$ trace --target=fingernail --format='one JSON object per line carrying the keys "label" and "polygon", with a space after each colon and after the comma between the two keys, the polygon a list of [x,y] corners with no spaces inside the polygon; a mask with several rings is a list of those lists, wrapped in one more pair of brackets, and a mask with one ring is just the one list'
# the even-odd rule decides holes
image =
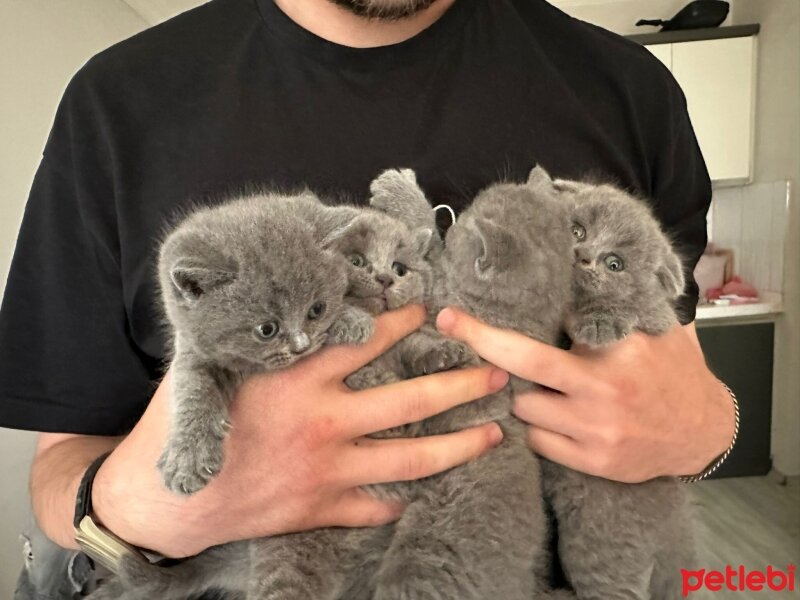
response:
{"label": "fingernail", "polygon": [[492,391],[497,391],[503,388],[508,382],[509,378],[509,374],[505,371],[501,369],[494,368],[491,373],[489,379],[489,386]]}
{"label": "fingernail", "polygon": [[498,446],[503,440],[503,433],[500,427],[495,423],[490,424],[490,432],[489,437],[491,446],[494,447]]}
{"label": "fingernail", "polygon": [[437,328],[441,331],[446,333],[451,329],[454,324],[456,320],[456,316],[454,311],[450,308],[446,308],[441,311],[438,314],[436,321]]}

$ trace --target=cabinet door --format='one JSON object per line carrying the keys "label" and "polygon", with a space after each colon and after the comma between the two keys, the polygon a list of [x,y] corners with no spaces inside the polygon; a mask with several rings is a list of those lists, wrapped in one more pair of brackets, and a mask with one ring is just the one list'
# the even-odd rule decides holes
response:
{"label": "cabinet door", "polygon": [[654,45],[649,45],[644,47],[653,54],[657,58],[670,70],[672,70],[672,50],[673,44],[658,44]]}
{"label": "cabinet door", "polygon": [[672,72],[686,95],[689,113],[712,179],[716,181],[750,180],[751,172],[753,136],[755,37],[744,37],[679,43],[672,44]]}
{"label": "cabinet door", "polygon": [[766,474],[771,469],[771,432],[773,353],[774,327],[772,323],[758,324],[698,327],[697,331],[707,362],[712,371],[735,392],[740,407],[741,423],[738,441],[731,455],[714,476],[720,477],[743,476],[757,476]]}

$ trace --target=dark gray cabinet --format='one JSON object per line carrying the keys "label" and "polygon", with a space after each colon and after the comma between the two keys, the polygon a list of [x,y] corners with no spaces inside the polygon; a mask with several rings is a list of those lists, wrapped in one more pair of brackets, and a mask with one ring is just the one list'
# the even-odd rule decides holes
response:
{"label": "dark gray cabinet", "polygon": [[774,323],[760,323],[754,324],[709,326],[699,327],[697,332],[710,369],[735,392],[740,406],[741,422],[739,440],[730,457],[714,476],[721,477],[765,475],[771,468],[770,443],[771,425]]}

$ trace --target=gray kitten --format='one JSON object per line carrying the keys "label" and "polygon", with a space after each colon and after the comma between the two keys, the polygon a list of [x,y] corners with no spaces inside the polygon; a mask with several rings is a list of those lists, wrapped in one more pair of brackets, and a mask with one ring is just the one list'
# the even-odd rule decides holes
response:
{"label": "gray kitten", "polygon": [[575,266],[573,274],[573,302],[567,321],[567,330],[574,341],[594,346],[606,345],[622,338],[635,329],[655,335],[665,332],[677,323],[674,306],[685,285],[682,263],[645,203],[611,185],[594,185],[581,182],[559,180],[553,183],[570,205],[573,222],[571,227],[575,242]]}
{"label": "gray kitten", "polygon": [[223,442],[229,429],[228,406],[238,385],[249,375],[283,369],[320,348],[324,343],[358,343],[372,335],[372,321],[368,314],[343,302],[348,283],[341,256],[321,248],[314,227],[294,212],[298,202],[314,202],[306,196],[255,195],[190,214],[164,241],[160,252],[158,273],[164,307],[174,335],[171,386],[172,398],[170,432],[167,445],[158,463],[167,487],[176,493],[191,494],[203,488],[223,465]]}
{"label": "gray kitten", "polygon": [[[157,569],[128,561],[121,578],[95,598],[183,598],[215,588],[253,599],[282,598],[370,599],[375,591],[372,577],[390,541],[392,526],[360,529],[328,528],[223,545],[209,549],[172,567]],[[344,206],[328,207],[309,193],[287,199],[286,210],[312,228],[317,243],[338,256],[346,276],[346,301],[357,311],[366,311],[374,315],[429,298],[432,285],[432,268],[426,257],[438,243],[432,227],[410,228],[382,211]],[[348,379],[354,388],[359,389],[405,378],[413,371],[439,367],[441,360],[432,355],[437,343],[446,350],[457,344],[432,332],[414,333]]]}
{"label": "gray kitten", "polygon": [[[332,245],[347,256],[350,266],[348,301],[375,315],[412,303],[422,303],[431,308],[435,271],[443,246],[442,240],[437,233],[433,210],[418,185],[413,171],[409,169],[385,171],[372,182],[370,204],[375,209],[361,215],[362,226],[356,220],[347,235]],[[389,351],[347,379],[347,384],[353,389],[362,389],[475,363],[475,357],[465,345],[440,335],[432,324],[435,315],[431,314],[422,329],[404,338]],[[381,438],[396,434],[407,437],[414,435],[407,429],[380,433]]]}
{"label": "gray kitten", "polygon": [[[32,518],[30,525],[20,537],[24,542],[23,549],[24,565],[18,577],[12,600],[75,600],[86,597],[97,585],[99,577],[89,558],[81,552],[62,548],[47,538]],[[96,568],[104,575],[106,571],[100,567]]]}
{"label": "gray kitten", "polygon": [[[543,461],[543,484],[548,501],[552,504],[558,524],[559,555],[567,578],[581,599],[607,600],[612,598],[669,600],[680,597],[680,568],[692,568],[694,555],[688,499],[683,486],[674,478],[663,477],[639,484],[618,483],[580,473],[548,461]],[[597,346],[608,345],[637,329],[656,336],[677,324],[673,304],[684,288],[682,264],[646,204],[613,186],[558,180],[553,185],[571,211],[574,258],[571,305],[566,318],[567,331],[574,342]]]}
{"label": "gray kitten", "polygon": [[[375,600],[419,599],[417,598],[475,600],[496,597],[510,600],[555,597],[547,588],[546,521],[540,486],[538,461],[526,446],[524,427],[510,415],[511,388],[441,414],[382,434],[415,436],[447,433],[497,420],[506,434],[500,446],[483,456],[443,474],[410,484],[369,487],[372,493],[411,500],[397,525],[375,577]],[[536,194],[533,182],[525,185],[499,184],[486,189],[448,232],[444,249],[434,244],[432,260],[436,277],[430,301],[433,316],[445,305],[456,305],[500,326],[513,326],[525,317],[528,335],[553,343],[558,336],[564,290],[569,284],[570,261],[557,249],[569,246],[568,217],[562,204]],[[406,213],[409,225],[430,227],[434,216],[410,170],[384,173],[373,185],[373,204],[399,217]],[[454,359],[455,367],[475,362],[470,352],[463,352],[463,360]],[[438,364],[432,359],[425,369],[438,370]],[[444,365],[451,358],[446,351]]]}

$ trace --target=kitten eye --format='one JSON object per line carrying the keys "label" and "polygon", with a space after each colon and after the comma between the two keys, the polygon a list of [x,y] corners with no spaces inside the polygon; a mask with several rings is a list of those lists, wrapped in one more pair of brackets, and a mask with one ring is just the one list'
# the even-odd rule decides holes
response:
{"label": "kitten eye", "polygon": [[360,268],[366,266],[366,259],[362,255],[358,253],[353,253],[349,258],[352,265]]}
{"label": "kitten eye", "polygon": [[621,258],[614,254],[610,254],[604,258],[604,262],[608,269],[614,272],[618,272],[624,270],[624,264]]}
{"label": "kitten eye", "polygon": [[584,227],[579,223],[573,222],[571,227],[571,231],[574,238],[580,241],[584,239],[586,235],[586,231]]}
{"label": "kitten eye", "polygon": [[307,314],[308,320],[315,320],[321,317],[324,312],[326,308],[326,304],[323,302],[317,302],[311,307]]}
{"label": "kitten eye", "polygon": [[265,340],[271,339],[275,337],[279,331],[279,325],[277,321],[270,321],[256,326],[255,331],[256,335],[261,338]]}
{"label": "kitten eye", "polygon": [[399,262],[394,262],[392,266],[392,270],[400,277],[404,276],[408,271],[407,267],[403,264]]}

